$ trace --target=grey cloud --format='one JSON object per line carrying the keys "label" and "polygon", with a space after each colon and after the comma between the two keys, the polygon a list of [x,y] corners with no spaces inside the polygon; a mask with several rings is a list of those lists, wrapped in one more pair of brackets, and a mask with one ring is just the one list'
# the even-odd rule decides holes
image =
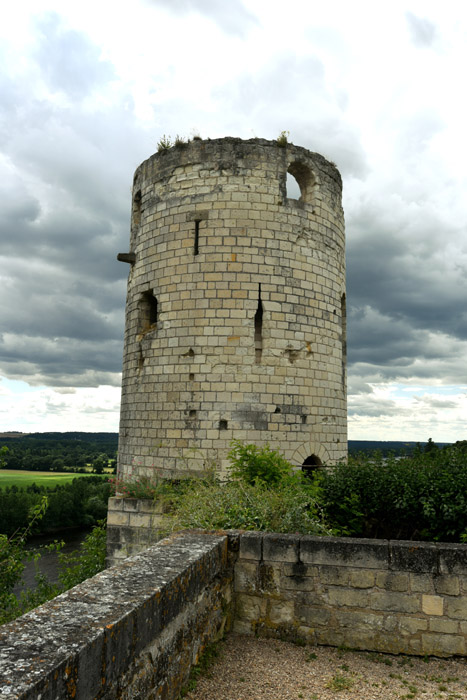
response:
{"label": "grey cloud", "polygon": [[438,30],[435,24],[427,18],[420,17],[409,11],[408,10],[405,14],[407,24],[412,42],[417,48],[425,48],[433,46],[438,36]]}
{"label": "grey cloud", "polygon": [[361,377],[348,375],[347,387],[348,395],[361,394],[369,394],[373,393],[373,388]]}
{"label": "grey cloud", "polygon": [[42,75],[52,89],[62,91],[74,99],[81,99],[103,83],[114,77],[114,70],[110,63],[100,60],[100,50],[81,33],[63,27],[60,18],[56,13],[51,12],[40,16],[37,21],[37,27],[41,40],[36,52],[36,58],[41,67]]}
{"label": "grey cloud", "polygon": [[439,408],[444,409],[453,408],[453,409],[458,407],[458,403],[455,401],[440,398],[436,398],[432,396],[420,396],[414,395],[414,400],[419,403],[421,407],[426,407],[431,409],[435,409]]}
{"label": "grey cloud", "polygon": [[[133,169],[147,153],[147,133],[138,131],[131,99],[124,93],[112,93],[113,102],[93,113],[81,106],[79,99],[98,87],[103,91],[112,75],[99,61],[97,49],[82,34],[65,32],[55,17],[47,17],[37,50],[38,65],[17,84],[5,77],[1,78],[7,97],[2,103],[0,123],[0,197],[2,201],[0,216],[2,298],[0,325],[4,332],[0,344],[0,372],[11,378],[24,380],[36,385],[73,386],[119,385],[122,359],[123,328],[127,267],[116,261],[116,253],[128,247],[131,184]],[[36,81],[40,74],[52,89],[70,88],[73,108],[64,103],[37,100]],[[82,79],[79,74],[79,65],[87,75]]]}
{"label": "grey cloud", "polygon": [[278,136],[282,130],[289,131],[294,142],[315,151],[336,162],[343,176],[362,177],[369,171],[359,134],[345,117],[342,106],[343,95],[327,85],[325,67],[320,59],[313,55],[301,57],[288,52],[279,55],[265,68],[252,74],[242,76],[235,84],[228,84],[213,91],[213,97],[224,112],[234,115],[233,128],[238,123],[261,124],[264,132]]}
{"label": "grey cloud", "polygon": [[145,0],[150,5],[164,7],[175,14],[195,12],[206,16],[212,19],[224,32],[232,34],[243,35],[250,26],[258,23],[256,16],[251,13],[240,0],[231,0],[221,3],[217,0]]}
{"label": "grey cloud", "polygon": [[119,385],[122,359],[122,342],[115,340],[104,343],[92,340],[76,342],[72,339],[64,337],[53,339],[23,335],[4,334],[0,342],[0,372],[12,379],[20,379],[34,385],[65,386],[77,386]]}
{"label": "grey cloud", "polygon": [[395,401],[373,397],[366,396],[360,400],[358,397],[349,401],[348,412],[349,416],[366,416],[370,417],[393,416],[400,416],[409,413],[409,412],[399,406]]}

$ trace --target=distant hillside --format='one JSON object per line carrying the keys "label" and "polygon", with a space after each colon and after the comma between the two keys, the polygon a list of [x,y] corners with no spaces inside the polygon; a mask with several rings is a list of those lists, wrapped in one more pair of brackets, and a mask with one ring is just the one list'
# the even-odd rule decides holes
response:
{"label": "distant hillside", "polygon": [[99,457],[103,460],[115,460],[118,446],[118,433],[102,432],[72,432],[19,433],[13,432],[0,434],[0,446],[6,446],[8,450],[5,456],[6,467],[10,469],[22,469],[38,471],[59,471],[70,469],[84,469],[87,465],[94,464]]}
{"label": "distant hillside", "polygon": [[[425,442],[393,441],[376,441],[348,440],[348,448],[349,454],[352,454],[364,452],[365,453],[378,451],[385,455],[391,452],[398,454],[411,454],[417,445],[420,445],[422,451],[426,444]],[[452,443],[438,442],[440,443],[436,443],[438,447],[442,447]]]}

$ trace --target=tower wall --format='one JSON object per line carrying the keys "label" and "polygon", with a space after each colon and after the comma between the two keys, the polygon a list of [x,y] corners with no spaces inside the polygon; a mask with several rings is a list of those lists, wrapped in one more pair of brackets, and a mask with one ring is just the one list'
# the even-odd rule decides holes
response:
{"label": "tower wall", "polygon": [[[130,253],[119,257],[131,263],[127,297],[118,475],[122,476],[179,476],[213,465],[223,471],[227,465],[226,456],[232,439],[274,446],[295,464],[335,462],[346,458],[345,289],[344,222],[341,201],[342,185],[338,169],[320,155],[290,144],[281,147],[274,141],[226,138],[206,141],[198,140],[157,153],[141,164],[134,176]],[[299,200],[287,198],[286,173],[294,174],[302,192]]]}

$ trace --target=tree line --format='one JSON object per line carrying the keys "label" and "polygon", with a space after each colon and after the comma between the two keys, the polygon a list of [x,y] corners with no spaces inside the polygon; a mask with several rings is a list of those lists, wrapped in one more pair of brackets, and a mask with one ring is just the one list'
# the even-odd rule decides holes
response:
{"label": "tree line", "polygon": [[115,469],[118,443],[118,433],[99,433],[67,432],[65,433],[34,433],[26,435],[18,434],[18,436],[0,436],[0,448],[5,445],[8,450],[5,454],[5,468],[16,470],[41,471],[57,471],[83,472],[90,467],[97,473],[101,473],[108,467]]}
{"label": "tree line", "polygon": [[92,526],[100,520],[105,518],[107,513],[107,504],[111,491],[111,486],[105,477],[98,476],[76,477],[71,483],[49,487],[33,485],[23,488],[12,486],[0,489],[0,533],[10,536],[19,529],[24,527],[28,520],[29,515],[41,501],[46,494],[48,498],[48,506],[43,516],[35,525],[36,534],[73,527]]}

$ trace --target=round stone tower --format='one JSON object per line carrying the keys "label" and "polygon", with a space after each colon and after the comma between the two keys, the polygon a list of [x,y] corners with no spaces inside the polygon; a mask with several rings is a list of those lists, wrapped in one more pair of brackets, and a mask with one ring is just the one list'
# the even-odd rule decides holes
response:
{"label": "round stone tower", "polygon": [[[260,445],[268,442],[296,465],[305,467],[344,460],[347,455],[346,410],[346,346],[344,221],[341,203],[342,183],[337,167],[317,154],[295,145],[257,139],[222,138],[180,144],[151,156],[137,169],[134,179],[130,252],[117,256],[130,264],[127,296],[118,475],[125,478],[158,475],[175,478],[213,466],[224,473],[232,439]],[[298,182],[297,193],[291,196],[286,187],[291,175]]]}

